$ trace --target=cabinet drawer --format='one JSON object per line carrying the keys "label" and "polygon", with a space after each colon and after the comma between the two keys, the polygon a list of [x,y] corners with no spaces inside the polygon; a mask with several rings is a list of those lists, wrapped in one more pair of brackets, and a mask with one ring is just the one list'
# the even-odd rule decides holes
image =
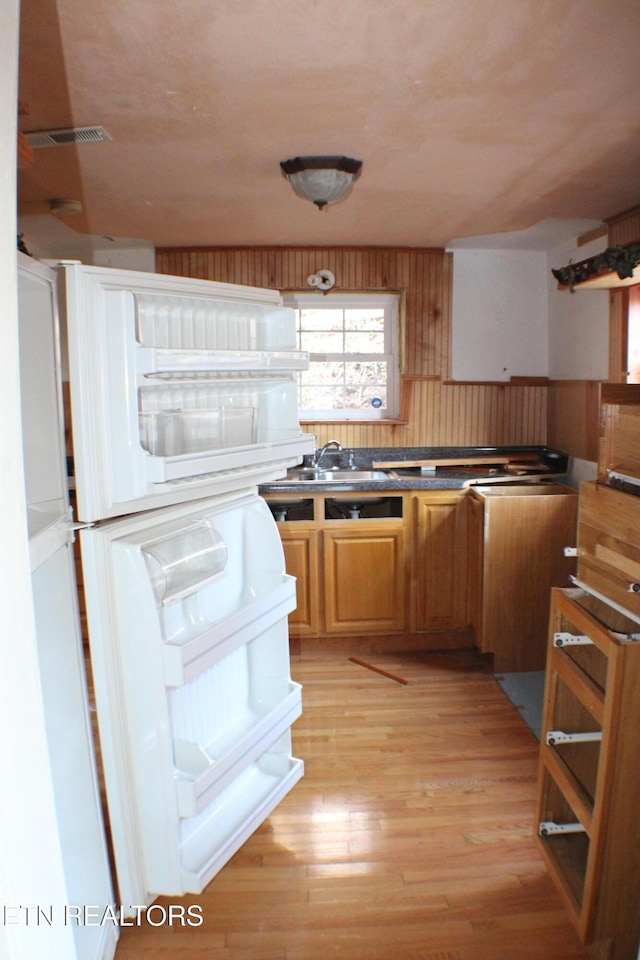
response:
{"label": "cabinet drawer", "polygon": [[588,939],[588,923],[590,911],[584,912],[587,875],[591,844],[589,835],[550,774],[545,770],[542,781],[543,802],[540,808],[539,843],[541,851],[573,916],[574,921],[584,941]]}
{"label": "cabinet drawer", "polygon": [[546,714],[545,744],[543,750],[549,766],[558,771],[570,783],[587,808],[592,810],[596,792],[602,733],[601,725],[570,687],[557,677],[553,702]]}
{"label": "cabinet drawer", "polygon": [[640,617],[640,544],[638,538],[640,527],[640,498],[593,482],[581,484],[578,530],[578,578],[590,588],[607,597],[627,610],[634,616]]}
{"label": "cabinet drawer", "polygon": [[598,612],[602,616],[617,612],[579,589],[554,591],[550,662],[565,676],[575,677],[575,684],[589,691],[588,697],[583,695],[583,703],[586,699],[594,713],[593,700],[603,704],[607,684],[609,660],[607,655],[608,629],[598,618]]}

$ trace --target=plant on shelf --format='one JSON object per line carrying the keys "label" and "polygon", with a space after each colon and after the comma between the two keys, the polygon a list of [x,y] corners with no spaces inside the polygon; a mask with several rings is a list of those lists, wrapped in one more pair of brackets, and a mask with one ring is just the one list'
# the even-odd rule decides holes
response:
{"label": "plant on shelf", "polygon": [[585,281],[613,271],[622,280],[633,277],[635,268],[640,264],[640,242],[626,245],[608,247],[604,252],[598,255],[577,263],[570,262],[567,266],[551,270],[552,274],[561,286],[568,287],[573,292],[575,285]]}

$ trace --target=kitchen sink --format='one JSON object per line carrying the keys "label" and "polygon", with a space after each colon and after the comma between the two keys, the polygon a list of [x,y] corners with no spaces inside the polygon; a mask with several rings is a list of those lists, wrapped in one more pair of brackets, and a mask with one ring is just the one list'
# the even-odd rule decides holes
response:
{"label": "kitchen sink", "polygon": [[381,482],[389,479],[389,475],[386,471],[378,470],[338,469],[306,468],[291,468],[287,474],[285,482],[308,483],[338,483]]}

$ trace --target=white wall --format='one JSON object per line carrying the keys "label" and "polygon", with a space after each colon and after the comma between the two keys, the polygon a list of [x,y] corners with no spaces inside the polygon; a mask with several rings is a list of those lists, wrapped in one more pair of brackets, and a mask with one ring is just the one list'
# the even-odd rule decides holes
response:
{"label": "white wall", "polygon": [[454,380],[491,381],[506,381],[515,376],[546,376],[548,369],[547,336],[547,262],[545,252],[528,250],[455,249],[453,253],[452,350],[452,375]]}
{"label": "white wall", "polygon": [[[609,293],[596,290],[559,290],[550,270],[599,254],[607,246],[606,236],[581,246],[573,239],[554,246],[550,251],[472,248],[454,249],[452,345],[452,375],[454,380],[507,380],[513,376],[545,376],[553,380],[606,380],[608,375]],[[597,463],[572,458],[569,482],[576,486],[583,480],[593,480],[597,472]],[[514,235],[504,235],[508,244]]]}
{"label": "white wall", "polygon": [[600,254],[607,246],[606,236],[579,247],[574,241],[555,248],[548,253],[547,284],[547,303],[549,334],[549,379],[560,380],[570,379],[605,380],[608,376],[609,291],[577,289],[573,294],[566,289],[559,290],[550,270]]}
{"label": "white wall", "polygon": [[[550,270],[598,254],[607,246],[606,237],[577,246],[577,238],[566,241],[548,250],[465,248],[453,250],[454,260],[452,314],[452,373],[455,380],[507,380],[512,376],[547,376],[551,379],[606,379],[608,374],[608,334],[609,294],[601,290],[559,290]],[[505,235],[506,244],[516,235]]]}

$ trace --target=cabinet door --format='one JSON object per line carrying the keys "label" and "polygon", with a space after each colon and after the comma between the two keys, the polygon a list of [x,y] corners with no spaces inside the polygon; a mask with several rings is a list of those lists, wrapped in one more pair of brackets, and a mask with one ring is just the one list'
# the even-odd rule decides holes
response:
{"label": "cabinet door", "polygon": [[484,549],[482,594],[482,620],[479,647],[493,652],[495,671],[538,671],[545,669],[547,632],[551,587],[567,585],[576,563],[564,556],[564,547],[575,544],[577,509],[577,497],[573,491],[559,486],[524,487],[497,490],[484,494]]}
{"label": "cabinet door", "polygon": [[289,628],[290,636],[316,636],[320,631],[318,600],[319,595],[318,572],[318,532],[310,530],[301,530],[297,524],[279,523],[279,530],[285,557],[285,566],[288,573],[296,578],[296,608],[289,616]]}
{"label": "cabinet door", "polygon": [[391,632],[404,629],[406,622],[406,596],[403,531],[400,525],[369,524],[366,520],[359,523],[347,523],[323,531],[324,563],[323,577],[324,585],[326,628],[327,633]]}
{"label": "cabinet door", "polygon": [[416,630],[456,630],[465,628],[469,623],[467,587],[468,583],[467,564],[467,506],[465,493],[446,491],[435,491],[427,495],[416,497],[416,591]]}
{"label": "cabinet door", "polygon": [[483,589],[484,537],[484,506],[482,501],[471,496],[467,498],[468,510],[468,538],[467,542],[468,556],[469,598],[469,617],[472,628],[476,646],[484,653],[489,651],[489,638],[482,629],[483,619]]}

